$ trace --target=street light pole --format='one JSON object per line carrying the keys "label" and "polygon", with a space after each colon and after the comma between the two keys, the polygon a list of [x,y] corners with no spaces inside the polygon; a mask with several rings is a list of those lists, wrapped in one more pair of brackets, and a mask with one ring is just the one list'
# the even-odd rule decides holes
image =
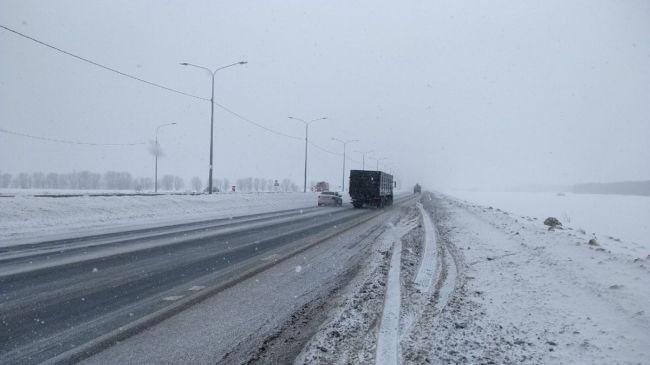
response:
{"label": "street light pole", "polygon": [[206,67],[200,66],[185,62],[179,64],[186,66],[190,66],[198,68],[203,69],[211,73],[212,78],[211,103],[211,108],[210,141],[209,170],[208,189],[208,193],[212,195],[213,157],[213,141],[214,119],[214,85],[216,72],[223,69],[234,66],[247,64],[247,61],[242,61],[217,68],[214,71]]}
{"label": "street light pole", "polygon": [[304,171],[303,192],[306,193],[306,189],[307,171],[308,151],[308,131],[309,123],[305,123],[305,142]]}
{"label": "street light pole", "polygon": [[385,160],[389,159],[385,157],[381,158],[372,158],[372,157],[370,158],[376,161],[376,170],[379,171],[379,162]]}
{"label": "street light pole", "polygon": [[370,153],[374,152],[373,150],[365,151],[361,151],[355,150],[355,152],[363,154],[362,155],[362,170],[365,170],[365,155]]}
{"label": "street light pole", "polygon": [[158,156],[160,152],[159,148],[158,139],[158,133],[161,128],[166,126],[177,125],[175,124],[177,123],[173,122],[171,123],[163,124],[158,126],[155,131],[155,149],[154,153],[155,157],[155,173],[154,186],[155,188],[154,192],[157,192],[158,178],[157,180],[158,172]]}
{"label": "street light pole", "polygon": [[347,143],[356,142],[360,141],[358,140],[343,140],[332,137],[332,140],[337,141],[343,144],[343,163],[342,184],[342,192],[345,192],[345,173],[346,147]]}
{"label": "street light pole", "polygon": [[378,158],[376,159],[377,163],[377,171],[379,171],[379,162],[385,160],[387,160],[387,158],[383,157],[385,158]]}
{"label": "street light pole", "polygon": [[290,119],[297,120],[305,124],[305,151],[304,174],[304,181],[303,192],[306,192],[307,168],[308,152],[308,128],[310,124],[316,121],[328,119],[325,117],[319,118],[308,121],[295,117],[289,116],[288,118]]}

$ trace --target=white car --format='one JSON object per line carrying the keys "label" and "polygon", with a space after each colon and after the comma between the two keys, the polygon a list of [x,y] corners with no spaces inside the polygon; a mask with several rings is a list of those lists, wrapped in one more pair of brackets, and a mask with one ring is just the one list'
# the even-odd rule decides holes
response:
{"label": "white car", "polygon": [[338,206],[342,206],[342,196],[337,192],[333,192],[328,191],[324,192],[321,192],[318,197],[318,206],[331,205]]}

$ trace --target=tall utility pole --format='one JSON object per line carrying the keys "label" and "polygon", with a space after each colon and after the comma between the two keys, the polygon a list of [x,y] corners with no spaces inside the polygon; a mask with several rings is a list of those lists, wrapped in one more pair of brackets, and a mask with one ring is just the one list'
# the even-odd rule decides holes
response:
{"label": "tall utility pole", "polygon": [[332,137],[332,140],[337,141],[343,144],[343,163],[342,184],[342,192],[345,192],[345,173],[346,151],[346,147],[347,143],[356,142],[360,141],[358,140],[343,140]]}
{"label": "tall utility pole", "polygon": [[384,160],[386,158],[380,158],[382,159],[377,158],[376,161],[377,165],[376,166],[376,170],[379,171],[379,162],[380,160]]}
{"label": "tall utility pole", "polygon": [[212,194],[213,159],[213,141],[214,119],[214,89],[215,75],[217,71],[230,67],[238,65],[242,65],[247,64],[247,61],[242,61],[217,68],[214,71],[206,67],[196,65],[189,63],[184,62],[179,64],[186,66],[190,66],[202,69],[207,71],[211,73],[212,79],[211,104],[211,112],[210,135],[210,144],[209,167],[208,190],[208,194]]}
{"label": "tall utility pole", "polygon": [[371,158],[375,160],[376,160],[376,170],[379,171],[379,162],[385,160],[389,159],[385,157],[382,158]]}
{"label": "tall utility pole", "polygon": [[362,155],[362,170],[365,170],[365,158],[366,154],[369,154],[375,151],[371,150],[367,151],[361,151],[355,150],[355,152],[363,154]]}
{"label": "tall utility pole", "polygon": [[155,149],[154,153],[155,157],[155,173],[154,184],[155,188],[154,192],[157,192],[158,178],[157,179],[158,173],[158,156],[160,152],[160,150],[158,142],[158,131],[163,127],[167,126],[176,125],[176,122],[171,122],[173,123],[169,123],[160,125],[156,128],[155,135]]}
{"label": "tall utility pole", "polygon": [[322,120],[326,120],[328,118],[324,117],[323,117],[315,119],[308,121],[295,117],[289,116],[288,118],[290,119],[297,120],[305,124],[305,150],[304,173],[304,181],[303,192],[306,192],[307,170],[308,152],[308,128],[310,124],[316,121]]}

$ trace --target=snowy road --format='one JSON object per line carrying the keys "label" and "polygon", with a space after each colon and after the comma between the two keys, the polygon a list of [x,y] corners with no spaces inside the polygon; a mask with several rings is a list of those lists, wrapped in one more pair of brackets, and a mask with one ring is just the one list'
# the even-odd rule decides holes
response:
{"label": "snowy road", "polygon": [[347,364],[498,363],[508,364],[585,363],[608,364],[647,363],[650,340],[649,302],[650,255],[624,255],[625,241],[589,244],[590,235],[570,228],[550,231],[538,220],[432,193],[397,198],[395,206],[384,210],[323,208],[287,211],[196,223],[67,242],[29,246],[11,246],[1,255],[2,323],[0,362],[36,363],[45,360],[82,361],[89,364],[238,364],[242,363]]}
{"label": "snowy road", "polygon": [[87,351],[93,352],[110,342],[129,335],[189,306],[216,290],[231,286],[239,280],[270,266],[296,252],[371,219],[383,211],[327,208],[310,208],[211,221],[118,233],[8,247],[0,255],[0,282],[3,331],[0,335],[0,362],[16,362],[36,363],[63,354],[61,359],[73,359],[79,355],[80,345]]}
{"label": "snowy road", "polygon": [[81,260],[87,262],[96,258],[104,260],[109,256],[115,256],[119,254],[128,254],[148,249],[177,244],[196,239],[239,232],[247,230],[289,222],[297,218],[306,219],[325,214],[329,214],[333,212],[324,208],[311,207],[307,208],[248,215],[244,216],[175,224],[159,227],[152,227],[109,233],[101,233],[93,235],[60,239],[49,241],[39,241],[15,245],[10,245],[0,248],[0,265],[0,275],[6,275],[41,270],[76,262]]}

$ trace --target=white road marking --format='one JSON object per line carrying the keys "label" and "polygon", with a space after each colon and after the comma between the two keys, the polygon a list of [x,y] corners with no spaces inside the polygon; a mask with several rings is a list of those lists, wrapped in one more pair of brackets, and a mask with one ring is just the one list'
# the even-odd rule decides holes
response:
{"label": "white road marking", "polygon": [[193,286],[187,290],[192,291],[197,291],[201,290],[205,288],[205,286]]}
{"label": "white road marking", "polygon": [[280,257],[280,255],[278,254],[273,254],[271,255],[261,259],[263,261],[274,261],[279,259]]}
{"label": "white road marking", "polygon": [[175,301],[179,299],[183,298],[183,295],[178,295],[174,296],[169,296],[162,299],[165,301]]}

